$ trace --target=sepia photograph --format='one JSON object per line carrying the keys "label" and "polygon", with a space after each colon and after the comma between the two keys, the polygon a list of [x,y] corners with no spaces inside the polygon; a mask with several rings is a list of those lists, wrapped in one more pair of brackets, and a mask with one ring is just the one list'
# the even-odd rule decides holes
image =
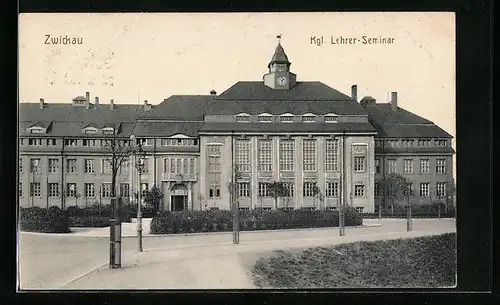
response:
{"label": "sepia photograph", "polygon": [[17,180],[18,184],[17,285],[18,292],[53,290],[67,291],[124,290],[289,289],[452,288],[457,286],[456,196],[455,15],[451,12],[286,12],[280,13],[30,13],[19,14],[18,135]]}

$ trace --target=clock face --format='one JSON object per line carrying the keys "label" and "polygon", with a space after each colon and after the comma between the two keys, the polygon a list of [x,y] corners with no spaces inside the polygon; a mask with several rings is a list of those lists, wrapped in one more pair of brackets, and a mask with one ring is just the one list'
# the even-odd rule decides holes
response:
{"label": "clock face", "polygon": [[286,77],[282,77],[278,78],[278,84],[282,85],[286,85],[287,84],[287,80]]}

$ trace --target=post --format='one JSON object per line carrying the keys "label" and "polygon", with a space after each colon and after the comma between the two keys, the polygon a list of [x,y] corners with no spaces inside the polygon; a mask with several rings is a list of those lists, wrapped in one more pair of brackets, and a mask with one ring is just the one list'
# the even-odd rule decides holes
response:
{"label": "post", "polygon": [[121,206],[121,202],[120,198],[114,197],[111,200],[112,213],[110,221],[110,257],[109,268],[112,269],[121,268],[121,221],[120,216]]}
{"label": "post", "polygon": [[143,170],[139,169],[139,184],[138,201],[137,220],[137,231],[138,241],[137,239],[138,252],[142,252],[143,251],[142,242],[142,221],[141,202],[142,193],[141,182],[141,177],[142,171]]}
{"label": "post", "polygon": [[411,209],[411,205],[410,198],[411,197],[407,196],[407,232],[412,231],[412,222]]}
{"label": "post", "polygon": [[339,220],[339,235],[341,236],[345,236],[344,218],[344,214],[345,188],[345,147],[344,149],[345,143],[345,137],[342,137],[342,146],[341,148],[342,154],[341,183],[340,199]]}
{"label": "post", "polygon": [[233,244],[239,244],[239,209],[237,199],[237,179],[236,166],[234,162],[235,158],[234,139],[234,134],[232,134],[231,139],[231,160],[232,170],[231,168],[232,174],[230,188],[230,196],[231,204],[233,212]]}

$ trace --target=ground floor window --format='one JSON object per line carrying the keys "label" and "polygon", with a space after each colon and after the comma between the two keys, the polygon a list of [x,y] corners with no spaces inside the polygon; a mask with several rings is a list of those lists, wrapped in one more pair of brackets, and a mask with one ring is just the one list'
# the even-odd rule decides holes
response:
{"label": "ground floor window", "polygon": [[306,197],[314,197],[314,182],[304,182],[303,187],[303,196]]}
{"label": "ground floor window", "polygon": [[239,182],[237,185],[237,192],[239,197],[250,197],[250,182]]}
{"label": "ground floor window", "polygon": [[326,192],[325,192],[326,197],[338,197],[338,189],[339,183],[337,182],[327,182],[326,185]]}
{"label": "ground floor window", "polygon": [[355,207],[356,212],[361,213],[363,212],[364,207]]}
{"label": "ground floor window", "polygon": [[363,197],[365,194],[365,185],[361,184],[356,184],[354,187],[354,196],[357,197]]}
{"label": "ground floor window", "polygon": [[95,196],[95,190],[94,183],[85,183],[85,197],[90,198],[96,197]]}
{"label": "ground floor window", "polygon": [[76,197],[76,183],[67,183],[67,197]]}
{"label": "ground floor window", "polygon": [[209,187],[209,198],[220,198],[220,185],[218,184],[211,184]]}
{"label": "ground floor window", "polygon": [[258,187],[258,196],[261,197],[270,197],[268,186],[269,186],[269,183],[265,182],[259,182]]}
{"label": "ground floor window", "polygon": [[427,182],[423,183],[420,183],[420,196],[423,197],[428,197],[429,195],[429,183]]}
{"label": "ground floor window", "polygon": [[49,193],[49,197],[56,197],[60,196],[59,188],[59,184],[57,183],[49,183],[48,188]]}
{"label": "ground floor window", "polygon": [[41,196],[41,192],[40,183],[34,182],[36,183],[31,183],[30,188],[30,196],[33,197],[39,197]]}
{"label": "ground floor window", "polygon": [[444,182],[438,182],[436,185],[437,198],[441,198],[446,196],[446,183]]}
{"label": "ground floor window", "polygon": [[103,183],[102,186],[102,197],[107,198],[111,197],[111,183]]}

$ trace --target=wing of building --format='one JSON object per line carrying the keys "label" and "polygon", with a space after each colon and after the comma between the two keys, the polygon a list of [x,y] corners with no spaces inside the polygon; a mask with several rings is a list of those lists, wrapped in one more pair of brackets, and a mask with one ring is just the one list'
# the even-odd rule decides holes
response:
{"label": "wing of building", "polygon": [[[279,43],[262,80],[238,82],[219,95],[214,90],[207,95],[173,95],[154,107],[146,102],[141,106],[119,103],[99,104],[98,97],[91,103],[90,94],[75,97],[71,102],[54,103],[41,100],[37,103],[20,103],[19,114],[20,159],[19,164],[19,190],[21,206],[57,206],[108,204],[111,193],[112,170],[109,161],[109,141],[116,131],[116,140],[126,148],[127,154],[117,174],[117,195],[132,203],[138,190],[146,191],[153,186],[160,187],[164,195],[161,208],[165,210],[181,210],[230,209],[230,184],[235,183],[240,209],[282,208],[334,209],[342,202],[364,212],[373,212],[381,201],[376,183],[387,173],[400,172],[409,176],[419,188],[417,201],[425,202],[442,195],[443,185],[452,181],[452,159],[451,136],[431,122],[397,106],[397,94],[393,93],[391,102],[382,104],[367,96],[358,102],[356,85],[352,86],[351,94],[347,95],[318,81],[297,81],[283,47]],[[273,200],[269,186],[272,181],[283,182],[288,191],[288,196]],[[145,153],[145,168],[139,176],[135,167],[136,155],[130,154],[139,144]]]}

